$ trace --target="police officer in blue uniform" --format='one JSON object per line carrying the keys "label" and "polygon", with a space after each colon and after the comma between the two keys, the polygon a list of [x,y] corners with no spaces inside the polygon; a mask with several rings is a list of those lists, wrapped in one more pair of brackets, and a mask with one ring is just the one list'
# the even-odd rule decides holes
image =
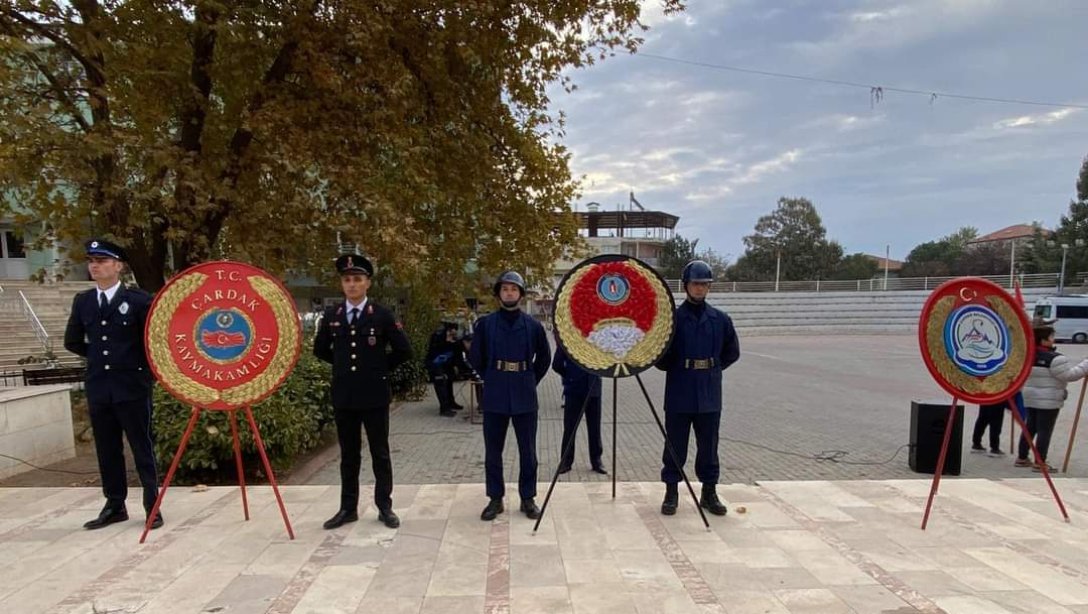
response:
{"label": "police officer in blue uniform", "polygon": [[[119,280],[127,259],[122,247],[104,240],[96,239],[86,242],[89,275],[97,288],[76,294],[64,335],[64,346],[68,351],[86,358],[87,366],[85,388],[96,451],[106,503],[98,517],[83,524],[86,529],[97,529],[129,519],[126,506],[127,480],[122,435],[127,438],[142,487],[145,515],[150,514],[158,494],[157,473],[152,434],[152,394],[153,376],[146,358],[144,343],[144,326],[152,298],[148,293],[136,288],[126,288]],[[163,521],[161,511],[151,523],[151,528],[162,527]]]}
{"label": "police officer in blue uniform", "polygon": [[340,277],[345,301],[326,308],[314,340],[314,356],[332,365],[331,395],[341,455],[341,497],[339,511],[323,525],[325,529],[333,529],[358,520],[359,478],[361,463],[361,430],[365,428],[375,479],[374,500],[379,520],[392,529],[399,526],[399,519],[393,511],[391,497],[393,482],[389,440],[389,410],[392,396],[389,381],[390,372],[411,358],[412,352],[408,338],[390,310],[369,300],[367,296],[374,270],[370,260],[358,255],[342,255],[334,262]]}
{"label": "police officer in blue uniform", "polygon": [[[705,300],[714,275],[711,268],[705,261],[693,260],[683,268],[682,281],[687,297],[675,310],[675,332],[672,344],[656,366],[667,372],[664,405],[666,434],[681,468],[686,463],[690,431],[694,430],[697,447],[695,471],[702,484],[701,506],[716,515],[726,515],[727,509],[717,496],[716,487],[720,474],[718,454],[719,429],[722,409],[722,372],[739,359],[739,343],[731,318],[723,312],[707,304]],[[662,479],[666,485],[666,492],[660,511],[666,515],[675,514],[678,503],[678,483],[682,477],[666,446],[663,455]]]}
{"label": "police officer in blue uniform", "polygon": [[477,320],[468,361],[484,379],[482,403],[485,456],[486,492],[490,500],[480,517],[488,522],[504,511],[503,451],[509,424],[513,424],[519,452],[520,468],[518,489],[521,500],[520,510],[531,519],[539,518],[540,511],[535,502],[537,473],[536,439],[538,412],[536,387],[546,374],[551,361],[550,347],[542,325],[519,309],[519,304],[525,293],[524,277],[514,271],[505,271],[494,283],[493,292],[500,302],[500,309]]}
{"label": "police officer in blue uniform", "polygon": [[552,369],[562,377],[564,404],[564,423],[561,453],[566,452],[562,457],[559,469],[560,474],[571,472],[574,455],[574,439],[578,430],[580,416],[584,404],[590,460],[593,471],[600,474],[608,474],[602,463],[603,446],[601,436],[601,410],[602,381],[601,377],[584,369],[570,359],[563,347],[558,345],[552,363]]}

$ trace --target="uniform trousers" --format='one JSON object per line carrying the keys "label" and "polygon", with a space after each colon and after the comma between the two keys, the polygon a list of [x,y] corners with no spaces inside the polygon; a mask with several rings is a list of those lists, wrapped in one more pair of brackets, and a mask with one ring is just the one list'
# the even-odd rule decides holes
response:
{"label": "uniform trousers", "polygon": [[513,424],[515,436],[517,441],[520,465],[518,485],[519,496],[523,499],[536,497],[537,472],[538,462],[536,452],[536,440],[538,411],[510,415],[483,411],[483,430],[485,446],[485,459],[486,493],[489,498],[502,498],[506,492],[503,471],[503,452],[509,425]]}
{"label": "uniform trousers", "polygon": [[128,490],[127,475],[122,436],[127,438],[143,491],[143,504],[146,512],[150,512],[158,495],[156,464],[152,432],[152,406],[150,397],[136,400],[91,405],[89,411],[104,494],[110,506],[119,507],[124,505]]}
{"label": "uniform trousers", "polygon": [[365,427],[375,480],[374,503],[379,510],[392,509],[391,495],[393,484],[392,467],[389,443],[389,407],[357,409],[335,409],[334,414],[341,455],[340,471],[341,477],[341,511],[357,511],[359,496],[359,477],[361,465],[361,434]]}
{"label": "uniform trousers", "polygon": [[696,476],[703,484],[716,484],[721,476],[718,455],[719,429],[721,416],[721,412],[695,413],[683,413],[665,412],[665,427],[668,440],[676,454],[679,467],[673,461],[667,445],[663,452],[661,478],[665,483],[678,483],[681,479],[680,468],[686,464],[690,432],[694,430],[697,449],[695,463]]}
{"label": "uniform trousers", "polygon": [[568,452],[561,458],[561,466],[570,467],[573,463],[575,446],[573,442],[579,426],[579,420],[583,405],[585,404],[585,418],[588,437],[588,447],[591,464],[595,467],[599,466],[603,451],[601,432],[602,409],[600,396],[592,396],[587,399],[585,396],[572,396],[565,398],[564,413],[564,423],[561,452]]}

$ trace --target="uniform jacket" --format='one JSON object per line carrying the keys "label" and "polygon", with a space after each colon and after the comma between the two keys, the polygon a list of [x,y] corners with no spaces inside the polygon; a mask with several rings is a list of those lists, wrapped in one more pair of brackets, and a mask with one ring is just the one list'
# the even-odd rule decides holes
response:
{"label": "uniform jacket", "polygon": [[[739,341],[731,319],[727,314],[706,303],[701,315],[697,314],[688,300],[675,309],[675,333],[670,347],[656,365],[667,372],[664,408],[665,412],[680,413],[709,413],[722,411],[722,372],[739,359]],[[689,361],[709,359],[716,361],[710,369],[694,369]]]}
{"label": "uniform jacket", "polygon": [[557,345],[552,364],[552,369],[562,377],[563,391],[564,397],[568,402],[572,400],[581,401],[587,396],[600,398],[602,393],[602,380],[601,376],[588,372],[571,359],[562,347]]}
{"label": "uniform jacket", "polygon": [[1037,347],[1034,364],[1022,390],[1024,405],[1031,408],[1049,410],[1056,410],[1061,408],[1067,396],[1066,387],[1068,383],[1084,378],[1088,372],[1088,359],[1079,363],[1074,363],[1066,356],[1046,347]]}
{"label": "uniform jacket", "polygon": [[144,328],[152,296],[138,288],[127,288],[121,285],[103,313],[99,308],[98,288],[79,293],[74,298],[64,337],[64,348],[87,359],[85,389],[89,405],[95,406],[150,398],[153,376],[146,357],[144,342]]}
{"label": "uniform jacket", "polygon": [[[521,313],[510,324],[499,310],[479,319],[475,326],[474,337],[468,360],[484,380],[484,389],[481,407],[484,412],[497,413],[509,415],[534,412],[538,410],[536,386],[547,373],[551,360],[551,351],[543,326],[527,314]],[[525,369],[518,371],[500,371],[497,367],[498,361],[523,363]]]}
{"label": "uniform jacket", "polygon": [[388,376],[395,368],[411,358],[412,350],[408,339],[391,311],[369,299],[354,325],[348,322],[348,309],[344,301],[325,310],[315,338],[313,352],[317,358],[332,364],[332,380],[331,393],[333,406],[337,409],[368,409],[389,407],[392,397]]}

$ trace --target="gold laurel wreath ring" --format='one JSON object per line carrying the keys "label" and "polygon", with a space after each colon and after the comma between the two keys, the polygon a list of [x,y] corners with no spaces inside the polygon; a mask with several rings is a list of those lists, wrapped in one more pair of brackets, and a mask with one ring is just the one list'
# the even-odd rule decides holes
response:
{"label": "gold laurel wreath ring", "polygon": [[577,287],[579,283],[591,270],[594,266],[585,266],[575,271],[565,280],[558,297],[555,312],[555,326],[569,356],[582,366],[598,371],[613,368],[615,376],[628,375],[630,368],[644,368],[650,366],[666,348],[671,338],[673,327],[673,305],[669,293],[655,273],[633,259],[625,261],[628,267],[647,282],[654,290],[657,315],[651,328],[639,343],[620,361],[612,354],[597,347],[584,337],[574,324],[571,315],[571,301],[573,292],[564,292],[563,289]]}

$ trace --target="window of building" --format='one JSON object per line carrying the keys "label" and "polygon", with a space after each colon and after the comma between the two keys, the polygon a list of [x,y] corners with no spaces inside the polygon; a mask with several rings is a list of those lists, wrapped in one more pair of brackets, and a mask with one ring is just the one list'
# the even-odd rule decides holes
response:
{"label": "window of building", "polygon": [[26,256],[24,243],[21,234],[13,230],[4,230],[2,237],[2,251],[1,255],[6,258],[25,258]]}

